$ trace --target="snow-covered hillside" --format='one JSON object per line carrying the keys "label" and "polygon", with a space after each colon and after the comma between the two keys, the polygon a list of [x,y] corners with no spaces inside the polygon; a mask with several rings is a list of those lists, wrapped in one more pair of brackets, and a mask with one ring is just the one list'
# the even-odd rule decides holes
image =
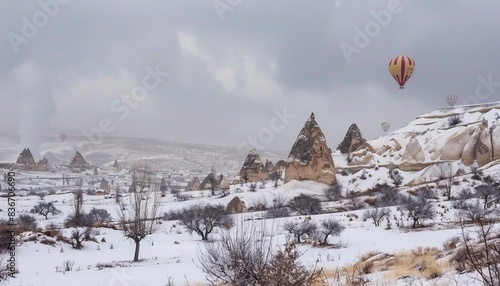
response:
{"label": "snow-covered hillside", "polygon": [[475,161],[481,166],[500,158],[500,102],[493,103],[453,107],[440,109],[420,116],[405,126],[373,140],[369,140],[356,151],[350,154],[347,162],[349,166],[361,166],[370,167],[387,165],[391,166],[406,165],[414,165],[413,169],[420,169],[428,163],[440,161],[461,160],[464,164],[470,165]]}

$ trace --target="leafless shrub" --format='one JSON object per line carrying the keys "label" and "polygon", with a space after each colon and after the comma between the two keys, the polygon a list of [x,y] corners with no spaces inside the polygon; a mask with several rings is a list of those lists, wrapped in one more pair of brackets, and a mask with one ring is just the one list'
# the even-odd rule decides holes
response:
{"label": "leafless shrub", "polygon": [[286,207],[281,207],[279,208],[272,208],[267,211],[266,212],[265,216],[268,218],[278,218],[291,216],[288,208]]}
{"label": "leafless shrub", "polygon": [[249,208],[257,211],[263,211],[268,209],[268,204],[265,196],[263,194],[262,196],[256,197],[251,201]]}
{"label": "leafless shrub", "polygon": [[70,260],[65,260],[63,263],[63,271],[69,272],[67,271],[72,271],[73,267],[75,263],[74,261]]}
{"label": "leafless shrub", "polygon": [[17,222],[17,232],[26,231],[32,231],[36,229],[37,225],[36,218],[33,216],[26,214],[22,214],[18,216],[16,220]]}
{"label": "leafless shrub", "polygon": [[453,127],[461,123],[462,123],[462,116],[459,114],[455,114],[448,117],[448,123],[450,127]]}
{"label": "leafless shrub", "polygon": [[259,274],[268,264],[272,258],[275,251],[274,235],[275,230],[271,230],[271,234],[269,236],[265,221],[246,223],[240,221],[230,230],[223,230],[220,234],[220,240],[212,243],[205,243],[205,250],[198,250],[199,266],[203,272],[207,274],[207,280],[214,285],[218,283],[224,285],[244,286],[251,285],[257,285],[261,278]]}
{"label": "leafless shrub", "polygon": [[178,193],[176,197],[177,201],[182,202],[182,201],[186,201],[190,199],[190,196],[188,194],[182,193]]}
{"label": "leafless shrub", "polygon": [[299,263],[298,260],[301,255],[298,251],[295,244],[291,243],[285,245],[284,250],[278,250],[276,254],[272,258],[267,267],[262,268],[258,275],[260,277],[259,281],[259,285],[274,285],[278,286],[283,285],[297,286],[308,285],[313,285],[314,281],[318,281],[322,270],[316,270],[316,267],[309,269]]}
{"label": "leafless shrub", "polygon": [[207,274],[208,281],[214,285],[231,285],[236,286],[259,285],[290,285],[294,286],[311,285],[318,279],[320,270],[306,268],[300,264],[298,259],[301,255],[296,249],[295,245],[287,243],[283,250],[276,249],[274,240],[276,229],[273,225],[269,231],[265,221],[258,223],[253,223],[249,226],[240,222],[231,230],[225,230],[221,232],[221,240],[213,243],[205,243],[205,251],[199,251],[198,255],[200,263],[199,267]]}

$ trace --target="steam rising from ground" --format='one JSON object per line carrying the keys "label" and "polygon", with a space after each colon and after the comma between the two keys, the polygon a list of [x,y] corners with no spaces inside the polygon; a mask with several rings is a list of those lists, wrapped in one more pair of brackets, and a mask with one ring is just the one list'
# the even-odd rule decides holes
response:
{"label": "steam rising from ground", "polygon": [[48,135],[50,117],[55,113],[55,106],[52,97],[51,85],[47,76],[43,69],[38,66],[33,62],[26,62],[15,67],[12,73],[15,83],[15,90],[17,101],[17,112],[19,119],[18,133],[21,137],[21,148],[29,147],[36,160],[40,159],[40,147]]}

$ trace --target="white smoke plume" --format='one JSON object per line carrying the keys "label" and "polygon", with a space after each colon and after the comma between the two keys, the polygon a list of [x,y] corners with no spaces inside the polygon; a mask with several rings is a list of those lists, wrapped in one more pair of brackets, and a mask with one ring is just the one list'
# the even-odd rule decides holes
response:
{"label": "white smoke plume", "polygon": [[12,73],[15,81],[15,90],[17,101],[17,110],[19,126],[18,133],[21,137],[21,144],[22,148],[30,148],[35,160],[40,159],[40,146],[44,142],[48,135],[50,119],[55,112],[55,105],[53,101],[51,83],[46,75],[47,73],[35,63],[30,61],[19,65],[15,67]]}

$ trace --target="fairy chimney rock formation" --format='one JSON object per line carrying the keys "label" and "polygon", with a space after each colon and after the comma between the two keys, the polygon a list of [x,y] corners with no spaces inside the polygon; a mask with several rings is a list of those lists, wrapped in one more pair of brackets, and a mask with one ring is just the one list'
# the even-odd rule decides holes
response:
{"label": "fairy chimney rock formation", "polygon": [[198,177],[194,177],[187,185],[186,187],[186,191],[194,191],[199,190],[201,182],[200,181]]}
{"label": "fairy chimney rock formation", "polygon": [[293,179],[302,180],[310,180],[325,183],[330,185],[336,182],[335,167],[331,154],[331,150],[326,143],[326,139],[315,119],[314,112],[306,122],[293,145],[286,163],[285,170],[285,184]]}
{"label": "fairy chimney rock formation", "polygon": [[71,168],[83,170],[88,169],[90,165],[86,161],[81,154],[77,151],[75,155],[69,165]]}
{"label": "fairy chimney rock formation", "polygon": [[363,137],[360,130],[354,122],[349,128],[345,136],[343,141],[339,144],[337,148],[342,154],[351,153],[356,150],[361,146],[366,143],[366,141]]}
{"label": "fairy chimney rock formation", "polygon": [[234,213],[241,213],[246,211],[247,209],[244,202],[237,196],[235,196],[228,204],[226,210],[227,212]]}
{"label": "fairy chimney rock formation", "polygon": [[255,149],[251,149],[247,156],[245,161],[239,173],[241,181],[246,182],[256,182],[267,178],[267,173],[260,157],[257,153]]}
{"label": "fairy chimney rock formation", "polygon": [[22,152],[20,154],[16,162],[18,164],[25,165],[29,167],[35,167],[36,165],[34,158],[29,148],[24,148]]}
{"label": "fairy chimney rock formation", "polygon": [[37,162],[35,162],[35,160],[29,148],[24,148],[22,152],[20,154],[16,162],[17,164],[21,165],[20,168],[25,170],[42,171],[46,171],[48,168],[48,161],[45,156]]}

